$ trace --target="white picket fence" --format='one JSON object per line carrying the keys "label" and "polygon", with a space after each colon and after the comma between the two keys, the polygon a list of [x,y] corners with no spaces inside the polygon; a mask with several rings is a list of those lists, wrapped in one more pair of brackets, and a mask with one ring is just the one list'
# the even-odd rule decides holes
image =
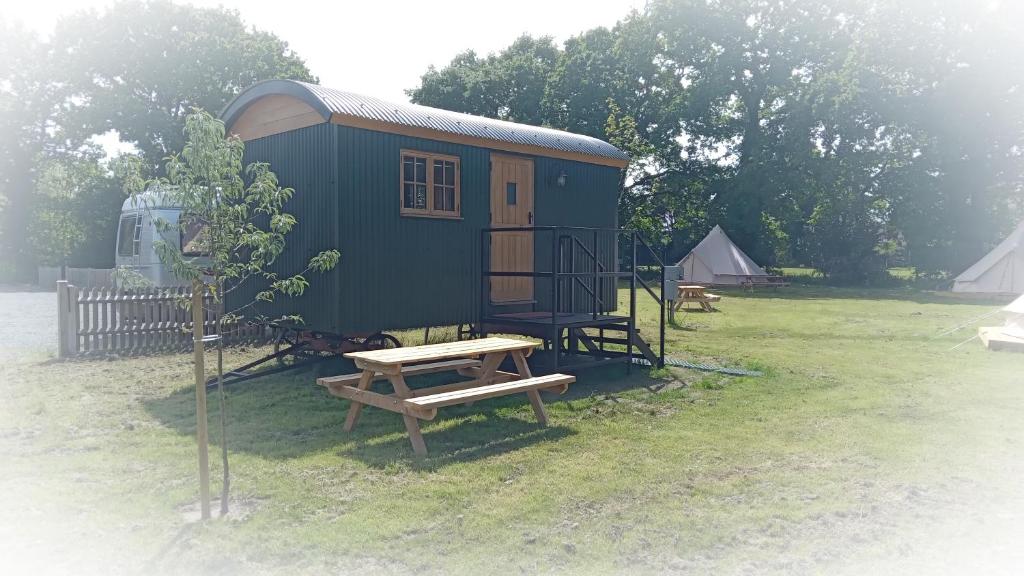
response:
{"label": "white picket fence", "polygon": [[[104,287],[80,288],[65,281],[57,281],[58,307],[58,351],[61,358],[94,354],[138,354],[191,349],[192,343],[192,314],[183,304],[191,298],[191,288],[177,287],[124,290]],[[264,326],[238,324],[224,326],[224,341],[232,343],[266,340],[266,331]],[[212,310],[212,297],[207,294],[204,305],[204,334],[215,333],[215,314]]]}

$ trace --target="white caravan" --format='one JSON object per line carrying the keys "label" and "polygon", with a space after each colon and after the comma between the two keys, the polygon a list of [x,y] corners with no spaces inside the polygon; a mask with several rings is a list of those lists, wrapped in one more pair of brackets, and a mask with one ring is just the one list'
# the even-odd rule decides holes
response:
{"label": "white caravan", "polygon": [[[115,254],[115,264],[118,268],[126,267],[136,272],[155,286],[160,287],[182,286],[189,283],[185,280],[179,279],[168,266],[162,263],[156,249],[156,241],[162,239],[191,257],[200,255],[188,252],[195,235],[177,229],[177,223],[182,210],[173,200],[172,196],[155,190],[150,190],[128,199],[123,204],[119,221]],[[156,223],[159,219],[169,223],[169,229],[162,231],[158,230]]]}

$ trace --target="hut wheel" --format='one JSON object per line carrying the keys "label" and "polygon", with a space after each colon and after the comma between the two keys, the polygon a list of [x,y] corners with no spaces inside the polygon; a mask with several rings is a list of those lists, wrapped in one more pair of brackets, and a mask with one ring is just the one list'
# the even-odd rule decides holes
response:
{"label": "hut wheel", "polygon": [[367,350],[373,350],[391,348],[397,348],[402,347],[401,343],[395,336],[386,333],[378,332],[367,337],[364,341],[364,345]]}

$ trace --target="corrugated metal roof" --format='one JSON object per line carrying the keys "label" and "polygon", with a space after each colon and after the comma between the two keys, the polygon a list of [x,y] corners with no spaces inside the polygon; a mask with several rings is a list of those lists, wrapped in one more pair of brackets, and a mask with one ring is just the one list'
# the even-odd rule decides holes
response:
{"label": "corrugated metal roof", "polygon": [[[559,151],[600,157],[627,163],[629,157],[615,146],[596,138],[553,129],[493,119],[412,104],[395,104],[376,98],[291,80],[270,80],[253,86],[240,94],[225,109],[222,116],[229,125],[256,99],[271,94],[285,94],[301,98],[328,119],[333,113],[362,119],[442,132],[450,134],[527,146],[535,146]],[[303,98],[302,91],[315,100]]]}

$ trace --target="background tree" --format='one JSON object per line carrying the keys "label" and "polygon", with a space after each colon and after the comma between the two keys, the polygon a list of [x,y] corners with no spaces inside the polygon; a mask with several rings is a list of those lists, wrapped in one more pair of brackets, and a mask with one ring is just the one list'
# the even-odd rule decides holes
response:
{"label": "background tree", "polygon": [[[37,254],[28,243],[28,224],[49,218],[43,215],[35,216],[38,168],[56,158],[89,156],[88,148],[91,137],[116,130],[122,141],[135,145],[149,172],[160,172],[166,155],[182,148],[184,119],[194,105],[218,112],[239,91],[259,81],[276,77],[316,81],[302,60],[289,49],[287,43],[272,34],[247,27],[237,12],[218,8],[199,8],[166,0],[119,1],[102,11],[82,11],[61,20],[47,42],[0,19],[0,273],[26,281],[34,278]],[[71,265],[103,267],[113,266],[113,235],[115,227],[99,237],[87,233],[91,245],[70,255]],[[89,223],[103,210],[116,209],[126,196],[116,181],[94,192],[95,202],[78,202],[74,218]],[[102,221],[109,222],[109,212],[103,212]]]}
{"label": "background tree", "polygon": [[[833,277],[841,269],[850,281],[867,282],[884,274],[886,242],[899,238],[901,259],[919,273],[943,277],[959,272],[1001,239],[1024,214],[1024,60],[1019,59],[1024,5],[1018,2],[960,3],[943,0],[657,0],[610,27],[584,31],[559,46],[548,37],[523,36],[496,54],[461,53],[447,66],[428,70],[410,96],[416,102],[470,113],[570,130],[620,142],[634,155],[620,195],[620,220],[661,235],[675,258],[690,248],[715,224],[722,224],[738,244],[763,263],[821,266]],[[82,156],[89,138],[113,129],[138,147],[144,164],[158,171],[167,152],[181,147],[184,118],[193,105],[216,111],[243,87],[268,77],[314,78],[280,38],[247,28],[235,12],[154,1],[118,3],[105,12],[82,12],[62,22],[49,43],[0,21],[0,270],[31,277],[38,254],[28,246],[28,225],[45,203],[35,192],[39,166],[55,158]],[[114,206],[123,196],[111,185],[95,205]],[[91,222],[92,214],[75,214],[79,221]],[[71,263],[89,260],[73,253]]]}
{"label": "background tree", "polygon": [[33,277],[35,267],[28,229],[32,213],[37,165],[47,148],[48,138],[47,129],[52,100],[49,84],[39,70],[39,54],[45,52],[39,39],[19,26],[6,23],[0,15],[0,278],[26,282]]}
{"label": "background tree", "polygon": [[[655,235],[670,235],[672,258],[682,256],[715,224],[722,224],[741,247],[761,262],[816,266],[836,281],[871,282],[885,275],[886,257],[897,238],[903,261],[925,274],[954,275],[997,243],[1024,214],[1024,94],[1019,27],[1024,17],[1021,3],[1001,2],[983,6],[939,0],[846,0],[822,3],[811,0],[657,0],[611,27],[588,30],[564,42],[554,67],[523,80],[531,85],[546,81],[541,123],[614,141],[633,156],[620,199],[620,221]],[[477,82],[467,91],[455,79],[489,77],[495,56],[456,59],[450,66],[429,72],[411,95],[420,103],[499,117],[509,97],[493,83]]]}
{"label": "background tree", "polygon": [[106,161],[102,150],[95,146],[89,146],[73,154],[65,153],[49,157],[41,164],[36,182],[30,226],[31,249],[36,262],[64,266],[71,262],[80,267],[108,268],[112,258],[121,206],[127,195],[124,179],[127,174],[123,167],[126,163],[133,164],[132,172],[141,166],[138,156],[124,155]]}
{"label": "background tree", "polygon": [[440,70],[431,67],[424,75],[421,87],[406,91],[413,102],[471,114],[524,123],[541,124],[545,122],[542,105],[548,78],[560,52],[550,37],[535,38],[525,35],[515,40],[509,47],[499,53],[480,58],[471,50],[456,56],[449,65]]}
{"label": "background tree", "polygon": [[[287,235],[297,224],[297,220],[283,209],[295,191],[281,186],[267,163],[253,163],[243,167],[244,143],[236,136],[225,137],[225,125],[206,112],[196,109],[185,120],[185,143],[181,152],[170,155],[165,168],[166,176],[153,182],[156,188],[173,197],[183,211],[175,224],[155,217],[156,227],[176,241],[155,241],[155,247],[160,258],[178,277],[192,281],[194,303],[198,295],[211,294],[216,314],[218,385],[220,408],[222,471],[221,514],[227,513],[230,480],[227,453],[226,422],[226,400],[223,385],[223,338],[225,325],[231,325],[258,302],[271,301],[280,296],[300,296],[309,284],[305,276],[311,272],[325,272],[335,267],[341,255],[335,250],[323,251],[311,258],[304,270],[284,277],[272,268],[276,259],[285,249]],[[232,310],[225,310],[226,297],[249,283],[258,286],[255,301],[235,302]],[[197,393],[205,394],[205,376],[196,381]],[[197,414],[204,423],[206,414]],[[201,339],[195,345],[202,348]]]}
{"label": "background tree", "polygon": [[85,242],[87,237],[86,224],[75,216],[80,209],[84,195],[104,177],[102,169],[94,158],[87,159],[66,158],[48,160],[42,167],[37,182],[36,205],[29,228],[30,242],[38,262],[62,267],[62,278],[70,256]]}
{"label": "background tree", "polygon": [[260,81],[275,78],[315,81],[303,61],[289,49],[287,43],[270,33],[247,28],[238,12],[219,8],[200,8],[164,0],[152,0],[144,2],[120,1],[101,13],[86,10],[62,21],[56,28],[50,48],[64,106],[58,121],[62,130],[60,136],[72,143],[82,142],[94,135],[116,130],[123,141],[136,144],[146,160],[157,167],[170,152],[181,149],[184,120],[194,106],[218,112],[241,90]]}
{"label": "background tree", "polygon": [[869,67],[885,78],[896,95],[896,114],[906,125],[914,157],[895,175],[892,190],[892,224],[904,234],[909,259],[919,270],[934,273],[962,271],[1004,237],[1022,219],[1024,192],[1024,64],[1018,56],[1023,48],[1019,28],[1024,19],[1024,7],[1018,1],[979,5],[928,0],[912,0],[900,3],[882,3],[874,13],[862,50],[870,56]]}

